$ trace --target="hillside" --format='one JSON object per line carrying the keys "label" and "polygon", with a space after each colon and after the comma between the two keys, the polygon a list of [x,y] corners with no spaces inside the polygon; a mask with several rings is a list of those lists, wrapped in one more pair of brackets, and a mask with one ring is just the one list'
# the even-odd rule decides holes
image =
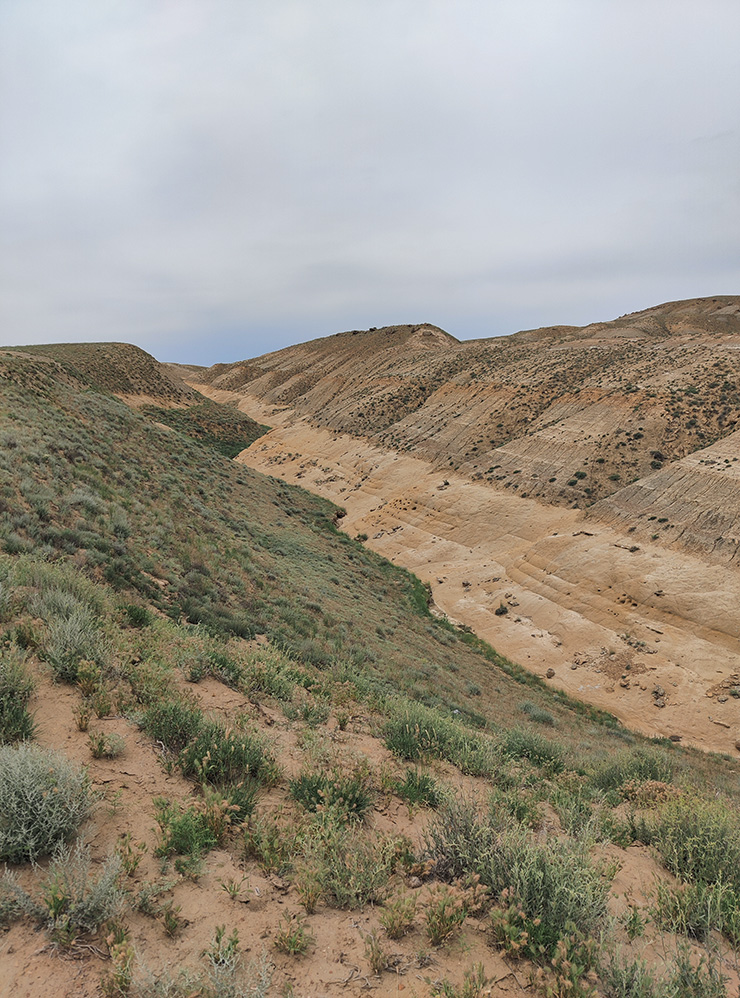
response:
{"label": "hillside", "polygon": [[[220,434],[159,417],[201,410],[201,396],[171,393],[166,372],[130,396],[129,348],[108,347],[102,372],[98,348],[79,347],[0,350],[0,859],[6,866],[0,881],[0,995],[201,998],[391,994],[469,998],[527,994],[624,996],[638,978],[645,998],[724,995],[737,988],[740,905],[740,763],[630,733],[611,715],[557,692],[464,629],[432,615],[421,581],[337,528],[350,514],[324,499],[227,459]],[[209,426],[233,428],[237,409],[211,401]],[[694,834],[704,842],[701,854],[675,854],[674,844]],[[418,350],[409,331],[405,353]]]}
{"label": "hillside", "polygon": [[726,691],[738,683],[740,577],[736,572],[740,511],[740,491],[735,487],[740,445],[736,424],[739,403],[740,298],[725,297],[672,303],[584,328],[560,327],[521,332],[510,337],[461,343],[432,326],[398,327],[329,337],[240,364],[200,371],[191,383],[273,427],[238,460],[306,487],[346,507],[345,530],[367,536],[367,545],[417,573],[431,588],[437,607],[555,686],[617,714],[624,722],[648,734],[679,736],[697,746],[734,753],[740,737],[736,707]]}
{"label": "hillside", "polygon": [[288,405],[316,425],[366,437],[373,442],[423,458],[442,470],[450,468],[472,478],[555,504],[586,508],[630,483],[730,434],[739,419],[740,296],[671,303],[583,328],[555,327],[517,333],[513,336],[461,343],[432,325],[407,326],[340,334],[233,365],[218,365],[196,376],[199,383],[248,395],[270,405]]}

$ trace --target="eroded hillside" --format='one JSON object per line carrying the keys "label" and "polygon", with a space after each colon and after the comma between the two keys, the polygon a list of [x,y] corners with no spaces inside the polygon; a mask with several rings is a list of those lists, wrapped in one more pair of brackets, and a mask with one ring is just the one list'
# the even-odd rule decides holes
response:
{"label": "eroded hillside", "polygon": [[725,297],[673,303],[581,329],[560,327],[523,332],[497,340],[461,343],[432,326],[408,326],[342,334],[197,375],[201,390],[272,425],[273,430],[240,456],[241,461],[315,490],[347,507],[346,529],[367,536],[368,545],[416,571],[431,586],[437,605],[519,662],[568,691],[610,709],[646,732],[680,736],[704,746],[732,752],[740,736],[736,703],[726,692],[738,679],[740,578],[735,571],[740,530],[740,489],[736,488],[740,435],[734,431],[740,410],[740,298]]}
{"label": "eroded hillside", "polygon": [[427,324],[339,334],[233,365],[219,365],[197,376],[200,383],[249,395],[272,405],[288,405],[315,425],[350,433],[423,458],[441,469],[449,467],[468,477],[560,505],[587,507],[629,483],[731,433],[740,415],[740,298],[726,297],[673,303],[583,328],[556,327],[518,333],[509,337],[461,343],[436,327]]}
{"label": "eroded hillside", "polygon": [[[523,994],[623,998],[639,985],[641,998],[725,998],[737,990],[740,931],[739,760],[703,754],[667,738],[654,743],[624,729],[612,716],[566,696],[506,659],[470,632],[430,614],[424,585],[336,527],[343,519],[382,516],[381,490],[400,472],[391,531],[379,528],[377,541],[409,533],[408,550],[477,548],[479,527],[466,513],[485,495],[503,547],[525,554],[538,505],[455,475],[431,489],[432,465],[302,421],[327,462],[277,452],[275,430],[252,445],[275,470],[298,461],[296,474],[354,493],[366,507],[347,514],[322,498],[226,459],[224,444],[249,424],[233,404],[167,405],[169,387],[123,403],[116,396],[115,364],[127,382],[126,351],[109,350],[107,389],[75,363],[31,350],[0,351],[0,951],[2,998],[279,998],[405,994],[411,998],[511,998]],[[451,532],[445,541],[418,528],[433,508]],[[500,583],[491,576],[463,581],[463,592]],[[348,446],[357,449],[355,479],[346,477]],[[581,514],[549,507],[567,526]],[[507,619],[520,628],[511,594]],[[674,848],[698,839],[702,850]]]}

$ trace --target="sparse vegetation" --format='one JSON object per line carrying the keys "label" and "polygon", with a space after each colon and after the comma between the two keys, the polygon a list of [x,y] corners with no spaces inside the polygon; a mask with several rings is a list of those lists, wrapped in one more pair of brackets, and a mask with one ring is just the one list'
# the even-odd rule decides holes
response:
{"label": "sparse vegetation", "polygon": [[[89,943],[110,953],[101,986],[104,996],[243,998],[290,992],[290,971],[311,959],[312,937],[324,939],[326,907],[350,910],[363,929],[348,946],[362,974],[428,962],[432,946],[457,955],[482,938],[523,961],[521,974],[552,995],[588,995],[596,971],[609,998],[683,998],[723,994],[721,955],[737,948],[740,853],[736,764],[627,734],[610,716],[575,702],[507,660],[471,633],[429,616],[427,587],[337,530],[335,506],[226,460],[219,449],[241,444],[242,421],[215,405],[137,414],[106,393],[116,378],[103,353],[94,350],[86,374],[61,346],[37,359],[0,355],[5,446],[0,452],[0,766],[0,859],[15,866],[0,882],[0,921],[20,923],[14,944],[23,949],[38,925],[85,960]],[[597,860],[607,842],[648,843],[667,871],[651,899],[612,922],[604,916],[614,869]],[[679,953],[673,971],[639,964],[642,942],[670,949],[676,931],[717,950],[702,963]],[[485,993],[486,973],[482,963],[452,983],[439,966],[432,993],[467,998]],[[145,971],[153,936],[187,956],[178,975]],[[268,925],[270,953],[244,968],[241,954]],[[589,459],[588,481],[603,491],[611,464]],[[107,785],[107,805],[96,808],[90,775],[71,759],[86,759],[96,785]],[[391,404],[409,411],[429,392],[424,386]],[[57,729],[70,758],[42,746]],[[408,823],[408,837],[384,833],[396,819]],[[44,872],[27,864],[53,855]],[[461,794],[460,783],[475,787],[475,799]],[[615,935],[626,953],[611,958]]]}

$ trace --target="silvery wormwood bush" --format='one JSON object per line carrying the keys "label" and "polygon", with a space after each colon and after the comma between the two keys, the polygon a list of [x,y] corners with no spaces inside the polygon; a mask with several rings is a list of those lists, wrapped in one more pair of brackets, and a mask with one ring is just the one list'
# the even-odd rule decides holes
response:
{"label": "silvery wormwood bush", "polygon": [[7,746],[0,748],[0,861],[18,862],[49,853],[73,834],[90,811],[94,798],[86,771],[72,763],[63,754],[24,743],[16,747]]}

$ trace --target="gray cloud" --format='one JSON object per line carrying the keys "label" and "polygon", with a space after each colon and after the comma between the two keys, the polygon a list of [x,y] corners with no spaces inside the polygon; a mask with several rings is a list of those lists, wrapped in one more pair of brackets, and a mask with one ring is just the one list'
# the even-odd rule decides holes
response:
{"label": "gray cloud", "polygon": [[242,357],[333,331],[401,321],[434,321],[460,338],[500,334],[544,323],[583,323],[675,298],[740,292],[740,53],[740,9],[733,0],[537,0],[249,0],[65,0],[8,0],[0,9],[0,112],[4,155],[0,167],[1,343],[117,338],[135,342],[163,358],[206,363]]}

